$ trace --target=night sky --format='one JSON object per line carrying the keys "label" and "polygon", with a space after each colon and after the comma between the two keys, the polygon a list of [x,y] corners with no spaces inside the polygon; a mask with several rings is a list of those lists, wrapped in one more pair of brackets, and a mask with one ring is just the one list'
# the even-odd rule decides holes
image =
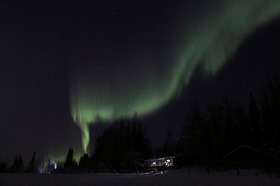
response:
{"label": "night sky", "polygon": [[115,1],[111,0],[75,1],[7,1],[0,2],[0,81],[1,85],[0,98],[0,154],[2,159],[10,161],[18,153],[22,153],[25,160],[31,157],[34,150],[41,156],[58,158],[65,155],[70,145],[78,155],[90,149],[97,134],[104,125],[119,117],[131,117],[136,112],[151,138],[158,144],[164,137],[166,129],[171,128],[178,135],[190,102],[196,99],[203,106],[220,100],[221,96],[228,95],[246,105],[250,92],[261,94],[260,89],[270,78],[279,73],[280,46],[280,0],[193,0],[175,1],[125,0]]}

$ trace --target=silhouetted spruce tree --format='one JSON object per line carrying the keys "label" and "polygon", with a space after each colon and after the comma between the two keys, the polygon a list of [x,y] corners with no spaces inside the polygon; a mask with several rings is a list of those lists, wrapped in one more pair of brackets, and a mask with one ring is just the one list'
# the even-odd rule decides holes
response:
{"label": "silhouetted spruce tree", "polygon": [[35,168],[35,158],[36,152],[33,152],[33,155],[31,160],[26,171],[32,173],[30,172],[35,172],[36,171]]}
{"label": "silhouetted spruce tree", "polygon": [[244,144],[250,144],[250,128],[249,119],[246,113],[243,108],[239,105],[236,105],[234,109],[234,113],[235,123],[237,129],[235,138],[237,142],[235,145],[236,146]]}
{"label": "silhouetted spruce tree", "polygon": [[225,132],[225,144],[226,144],[223,148],[226,150],[225,153],[229,152],[238,146],[235,143],[235,139],[236,141],[235,134],[235,126],[233,113],[233,109],[230,102],[228,97],[226,96],[222,98],[222,102],[224,109],[225,113],[224,114],[224,119],[223,124]]}
{"label": "silhouetted spruce tree", "polygon": [[182,144],[186,145],[184,153],[185,153],[185,157],[190,161],[187,161],[191,164],[190,167],[194,164],[199,164],[202,160],[204,158],[204,154],[202,146],[202,128],[204,124],[205,119],[203,114],[200,110],[197,105],[193,105],[195,106],[191,108],[190,113],[186,118],[186,122],[183,130],[183,134],[185,142]]}
{"label": "silhouetted spruce tree", "polygon": [[64,166],[64,172],[67,173],[71,173],[75,171],[76,167],[76,162],[73,157],[74,157],[74,152],[72,148],[70,147],[67,154],[66,159]]}
{"label": "silhouetted spruce tree", "polygon": [[18,153],[15,158],[14,162],[10,169],[11,172],[22,172],[24,167],[23,164],[23,160],[21,154],[18,155]]}
{"label": "silhouetted spruce tree", "polygon": [[177,146],[177,141],[176,141],[172,130],[170,129],[168,129],[167,132],[165,139],[165,140],[162,146],[161,146],[157,149],[156,156],[168,156],[175,155]]}
{"label": "silhouetted spruce tree", "polygon": [[137,116],[135,113],[133,120],[132,118],[132,123],[131,140],[133,145],[132,146],[132,151],[135,151],[140,153],[143,159],[146,159],[150,157],[151,155],[151,148],[149,140],[145,134],[143,129],[142,125],[137,118]]}
{"label": "silhouetted spruce tree", "polygon": [[141,161],[149,156],[150,149],[149,145],[148,140],[145,135],[141,125],[135,117],[131,120],[122,118],[114,121],[114,123],[107,128],[102,135],[97,138],[95,147],[95,151],[91,159],[92,165],[94,170],[99,172],[110,171],[124,172],[131,171],[136,171]]}
{"label": "silhouetted spruce tree", "polygon": [[212,145],[209,145],[209,148],[210,152],[208,152],[208,158],[211,159],[212,159],[212,163],[217,162],[218,162],[221,156],[222,152],[222,145],[224,142],[223,135],[223,131],[221,121],[221,106],[217,105],[208,108],[208,117],[206,125],[209,127],[207,127],[209,138],[209,143]]}
{"label": "silhouetted spruce tree", "polygon": [[[146,136],[141,123],[138,121],[136,113],[132,119],[132,120],[131,124],[128,121],[128,124],[126,125],[132,125],[131,130],[126,132],[131,132],[131,134],[130,134],[127,142],[130,147],[129,149],[126,149],[125,157],[126,165],[126,169],[134,170],[139,168],[141,164],[146,159],[150,158],[152,152],[151,147],[149,143],[149,139]],[[130,126],[126,128],[130,129]]]}
{"label": "silhouetted spruce tree", "polygon": [[79,163],[78,165],[80,169],[84,172],[89,172],[90,170],[90,159],[88,155],[86,154],[85,154],[80,158]]}
{"label": "silhouetted spruce tree", "polygon": [[269,84],[265,87],[264,92],[264,97],[262,105],[262,116],[263,116],[261,125],[263,129],[264,135],[263,145],[265,150],[269,152],[272,156],[276,157],[280,157],[280,125],[279,126],[280,120],[280,85],[278,79],[277,77],[275,81],[269,80]]}
{"label": "silhouetted spruce tree", "polygon": [[254,98],[252,94],[250,94],[249,109],[249,114],[250,132],[250,144],[255,147],[257,148],[261,148],[262,146],[262,137],[260,127],[261,120],[260,111]]}

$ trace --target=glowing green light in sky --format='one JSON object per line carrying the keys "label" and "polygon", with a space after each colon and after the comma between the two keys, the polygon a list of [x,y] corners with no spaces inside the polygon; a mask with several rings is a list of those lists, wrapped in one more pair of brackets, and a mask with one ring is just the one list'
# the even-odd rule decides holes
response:
{"label": "glowing green light in sky", "polygon": [[[166,64],[155,61],[151,54],[143,55],[143,50],[129,59],[122,59],[129,64],[120,64],[118,67],[121,71],[110,69],[108,74],[108,69],[98,69],[91,66],[80,69],[71,83],[71,110],[73,119],[82,131],[82,138],[83,148],[86,153],[90,138],[89,129],[89,124],[99,121],[108,121],[112,119],[124,116],[131,116],[136,112],[141,116],[151,113],[165,104],[184,86],[188,83],[195,69],[199,66],[204,70],[205,74],[215,74],[231,56],[236,50],[247,35],[259,26],[267,22],[280,13],[280,0],[229,0],[219,2],[219,4],[213,4],[211,11],[202,13],[205,14],[198,25],[198,19],[185,24],[188,30],[185,36],[180,36],[185,43],[179,43],[178,46],[185,46],[176,54],[174,54],[173,60]],[[153,51],[147,51],[147,53],[153,53]],[[174,33],[176,36],[176,29]]]}

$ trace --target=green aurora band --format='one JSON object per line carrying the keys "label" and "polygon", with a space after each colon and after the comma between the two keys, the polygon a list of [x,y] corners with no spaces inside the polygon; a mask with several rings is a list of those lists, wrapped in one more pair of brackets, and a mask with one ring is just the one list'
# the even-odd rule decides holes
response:
{"label": "green aurora band", "polygon": [[[254,30],[280,14],[280,0],[239,0],[231,1],[227,0],[223,4],[215,5],[215,12],[208,12],[203,24],[198,27],[193,26],[187,30],[187,36],[181,45],[183,49],[175,55],[171,68],[168,66],[164,70],[156,61],[146,67],[142,67],[139,69],[132,69],[122,75],[116,74],[104,75],[106,71],[95,74],[91,72],[90,69],[79,69],[77,73],[72,76],[76,77],[71,81],[71,114],[74,121],[80,128],[82,132],[82,143],[85,154],[90,140],[89,125],[98,121],[110,121],[119,117],[127,117],[132,116],[136,111],[139,116],[143,116],[153,112],[164,105],[179,92],[182,87],[188,84],[195,69],[201,67],[204,73],[215,75],[237,49],[245,38]],[[148,60],[140,55],[129,60]],[[126,85],[127,88],[121,85]]]}

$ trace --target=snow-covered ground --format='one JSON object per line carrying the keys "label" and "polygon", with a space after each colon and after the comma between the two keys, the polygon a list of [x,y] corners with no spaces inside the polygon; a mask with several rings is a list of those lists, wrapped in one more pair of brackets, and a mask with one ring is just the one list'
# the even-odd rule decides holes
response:
{"label": "snow-covered ground", "polygon": [[212,172],[208,175],[206,172],[198,171],[193,171],[189,174],[187,170],[174,170],[167,173],[168,174],[150,175],[122,174],[26,174],[8,174],[6,173],[0,174],[0,186],[20,185],[23,186],[34,186],[65,185],[69,186],[84,185],[99,185],[97,186],[106,185],[111,185],[116,186],[121,185],[154,186],[152,185],[161,186],[167,185],[186,186],[202,186],[206,185],[215,186],[263,186],[280,186],[280,179],[274,175],[270,178],[267,174],[263,175],[256,175],[254,170],[241,170],[240,176],[237,176],[236,171],[218,172]]}

